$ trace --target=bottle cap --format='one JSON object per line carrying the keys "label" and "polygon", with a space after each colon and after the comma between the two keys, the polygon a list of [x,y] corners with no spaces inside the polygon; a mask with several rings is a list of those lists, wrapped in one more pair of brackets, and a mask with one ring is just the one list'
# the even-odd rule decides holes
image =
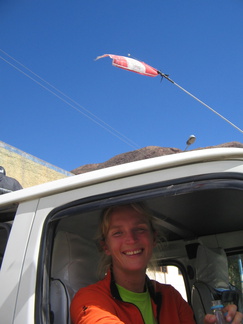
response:
{"label": "bottle cap", "polygon": [[224,307],[221,302],[221,300],[214,300],[213,299],[211,308],[212,310],[215,309],[219,309]]}

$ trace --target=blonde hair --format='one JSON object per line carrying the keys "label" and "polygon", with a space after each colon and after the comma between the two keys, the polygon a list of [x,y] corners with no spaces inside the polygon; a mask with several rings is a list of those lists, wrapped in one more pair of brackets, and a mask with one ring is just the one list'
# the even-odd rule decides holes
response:
{"label": "blonde hair", "polygon": [[[112,206],[107,208],[102,212],[100,221],[99,232],[97,241],[100,252],[102,252],[99,265],[98,272],[99,277],[102,278],[111,266],[112,265],[112,261],[111,256],[108,255],[104,253],[104,251],[103,247],[109,230],[110,224],[111,214],[112,216],[113,212],[122,208],[130,208],[135,210],[140,213],[146,217],[150,226],[152,232],[155,236],[156,232],[155,224],[156,222],[154,217],[143,203],[129,203],[131,204],[118,205]],[[155,266],[150,264],[150,266],[154,267]]]}

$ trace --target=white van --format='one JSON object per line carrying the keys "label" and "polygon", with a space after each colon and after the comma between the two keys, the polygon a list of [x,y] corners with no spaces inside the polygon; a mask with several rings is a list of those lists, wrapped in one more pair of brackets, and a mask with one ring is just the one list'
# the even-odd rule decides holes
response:
{"label": "white van", "polygon": [[[164,239],[157,253],[158,266],[153,274],[165,282],[177,285],[183,296],[192,305],[197,323],[201,323],[201,319],[204,313],[210,311],[211,300],[219,297],[225,302],[236,302],[240,310],[242,306],[241,300],[243,280],[242,262],[243,258],[243,149],[232,148],[191,151],[134,162],[92,172],[1,195],[0,200],[0,255],[1,259],[0,282],[0,324],[70,324],[69,309],[70,301],[78,289],[98,280],[97,271],[99,256],[95,238],[100,215],[103,209],[111,205],[133,202],[144,202],[157,219]],[[172,265],[176,269],[170,277]]]}

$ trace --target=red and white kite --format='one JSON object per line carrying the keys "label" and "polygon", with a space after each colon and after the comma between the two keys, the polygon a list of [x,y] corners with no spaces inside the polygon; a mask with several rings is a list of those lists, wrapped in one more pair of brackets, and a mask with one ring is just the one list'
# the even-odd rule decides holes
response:
{"label": "red and white kite", "polygon": [[159,75],[163,78],[164,77],[169,81],[178,87],[193,98],[202,104],[207,108],[234,127],[242,133],[243,133],[243,130],[238,127],[223,116],[206,104],[179,85],[169,78],[168,74],[165,74],[158,70],[152,67],[145,63],[129,57],[121,56],[110,54],[105,54],[97,57],[96,60],[101,59],[99,58],[110,57],[112,60],[112,64],[117,67],[140,74],[147,76],[155,77],[155,76]]}
{"label": "red and white kite", "polygon": [[134,72],[147,76],[155,77],[156,76],[161,73],[158,70],[150,66],[145,63],[129,57],[115,55],[109,54],[104,54],[106,55],[99,56],[95,59],[97,60],[101,58],[108,57],[112,58],[112,64],[117,67]]}

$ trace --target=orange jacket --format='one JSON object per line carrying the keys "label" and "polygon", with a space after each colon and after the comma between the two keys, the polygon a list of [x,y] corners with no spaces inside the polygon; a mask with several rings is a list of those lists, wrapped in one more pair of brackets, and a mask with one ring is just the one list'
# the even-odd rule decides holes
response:
{"label": "orange jacket", "polygon": [[[119,294],[110,272],[108,272],[107,276],[102,280],[94,284],[81,289],[76,294],[71,304],[71,317],[73,324],[123,324],[145,324],[139,309],[133,304],[122,301]],[[189,305],[172,286],[163,284],[147,279],[148,288],[151,296],[153,312],[158,324],[195,324],[192,311]]]}

